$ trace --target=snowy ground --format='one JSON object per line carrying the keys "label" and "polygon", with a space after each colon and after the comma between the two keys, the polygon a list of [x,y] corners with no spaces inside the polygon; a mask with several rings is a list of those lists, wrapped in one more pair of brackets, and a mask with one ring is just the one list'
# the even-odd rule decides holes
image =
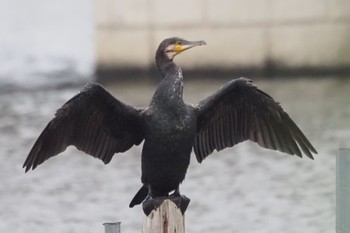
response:
{"label": "snowy ground", "polygon": [[[259,86],[281,102],[290,115],[300,126],[319,152],[314,161],[285,155],[277,152],[262,149],[252,143],[246,142],[235,147],[212,155],[200,165],[193,159],[186,179],[182,186],[182,192],[192,199],[186,214],[186,224],[187,232],[244,232],[261,233],[280,232],[293,233],[297,232],[318,233],[334,232],[335,224],[334,200],[335,178],[335,155],[339,147],[349,147],[350,129],[348,123],[350,109],[346,108],[350,91],[349,81],[344,84],[344,80],[330,79],[318,80],[298,79],[278,81],[258,81]],[[25,174],[21,166],[34,141],[58,107],[76,93],[78,89],[65,89],[30,92],[17,92],[0,95],[0,130],[2,135],[0,141],[0,184],[0,232],[20,233],[25,232],[50,232],[54,233],[71,232],[103,232],[101,223],[109,221],[122,221],[122,233],[141,231],[143,216],[140,206],[129,210],[128,204],[140,185],[140,147],[136,147],[127,153],[116,155],[109,165],[105,166],[99,161],[72,148],[68,149],[65,153],[49,160],[35,170]],[[155,87],[151,85],[128,85],[124,84],[106,87],[118,98],[130,104],[141,106],[147,104]],[[222,80],[209,83],[185,82],[185,94],[188,102],[195,102],[217,89]]]}

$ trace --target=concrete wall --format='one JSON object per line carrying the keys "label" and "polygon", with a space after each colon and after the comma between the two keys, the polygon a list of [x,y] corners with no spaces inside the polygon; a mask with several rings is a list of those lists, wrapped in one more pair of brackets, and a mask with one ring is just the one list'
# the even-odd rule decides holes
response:
{"label": "concrete wall", "polygon": [[293,73],[313,71],[317,73],[348,72],[350,65],[350,0],[178,0],[95,0],[97,70],[114,72],[119,70],[143,70],[153,66],[155,49],[164,38],[172,36],[178,36],[188,39],[202,39],[207,42],[207,46],[194,49],[180,56],[175,60],[183,67],[192,70],[198,68],[206,70],[256,70],[258,74],[266,72],[269,76],[279,72]]}

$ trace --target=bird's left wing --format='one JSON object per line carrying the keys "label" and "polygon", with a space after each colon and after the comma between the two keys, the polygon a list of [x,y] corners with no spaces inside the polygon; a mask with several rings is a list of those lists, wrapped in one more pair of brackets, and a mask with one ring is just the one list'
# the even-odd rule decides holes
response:
{"label": "bird's left wing", "polygon": [[311,152],[317,153],[309,141],[293,121],[277,102],[271,97],[257,88],[250,80],[243,78],[239,78],[228,83],[217,92],[202,101],[195,107],[197,115],[197,133],[194,144],[194,150],[197,159],[200,163],[204,159],[216,149],[218,151],[249,139],[250,140],[256,142],[263,147],[276,150],[301,157],[302,155],[299,146],[307,157],[313,158]]}
{"label": "bird's left wing", "polygon": [[57,111],[55,116],[48,124],[38,138],[25,161],[23,166],[27,171],[34,168],[48,159],[64,151],[69,145],[73,145],[78,149],[100,159],[105,163],[109,163],[114,153],[123,152],[127,150],[134,145],[140,144],[143,139],[143,135],[141,111],[125,104],[115,98],[111,95],[100,85],[93,83],[88,83],[80,93],[75,96],[66,103]]}

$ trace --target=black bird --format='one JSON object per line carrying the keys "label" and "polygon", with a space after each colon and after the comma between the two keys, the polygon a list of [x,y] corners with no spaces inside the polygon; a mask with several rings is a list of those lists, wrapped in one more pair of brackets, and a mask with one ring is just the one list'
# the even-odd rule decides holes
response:
{"label": "black bird", "polygon": [[142,155],[142,180],[143,185],[130,203],[130,207],[142,203],[148,195],[148,207],[143,206],[146,213],[161,203],[158,200],[168,196],[170,192],[174,191],[171,197],[183,210],[187,207],[189,199],[180,195],[179,184],[184,180],[190,160],[192,148],[199,163],[215,150],[219,151],[237,144],[248,139],[257,143],[263,147],[302,157],[301,150],[308,157],[313,159],[312,153],[317,153],[313,146],[294,122],[274,99],[256,87],[250,80],[243,78],[232,80],[215,93],[194,106],[183,103],[183,76],[181,68],[173,62],[174,57],[181,52],[196,46],[205,45],[205,41],[189,41],[175,37],[163,40],[156,51],[156,65],[162,79],[148,107],[138,109],[123,103],[116,99],[101,86],[94,83],[87,84],[82,91],[67,102],[58,110],[55,116],[48,124],[35,143],[23,165],[26,171],[33,169],[46,160],[64,151],[68,146],[72,145],[88,154],[100,159],[106,164],[110,162],[115,153],[128,151],[133,145],[138,145],[144,140]]}

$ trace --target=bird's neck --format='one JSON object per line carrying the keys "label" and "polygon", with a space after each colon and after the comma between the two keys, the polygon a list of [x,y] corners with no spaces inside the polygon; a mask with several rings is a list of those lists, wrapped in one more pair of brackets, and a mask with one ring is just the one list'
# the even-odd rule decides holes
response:
{"label": "bird's neck", "polygon": [[159,73],[161,74],[162,78],[165,78],[166,74],[170,71],[169,70],[173,69],[177,66],[173,61],[172,59],[171,59],[165,54],[163,52],[157,51],[155,61],[156,59],[156,67]]}
{"label": "bird's neck", "polygon": [[162,79],[153,97],[152,102],[153,103],[161,104],[167,107],[176,107],[179,105],[184,105],[183,98],[183,77],[181,68],[172,61],[168,59],[160,59],[162,60],[157,59],[156,64],[157,62],[157,68],[161,75]]}

